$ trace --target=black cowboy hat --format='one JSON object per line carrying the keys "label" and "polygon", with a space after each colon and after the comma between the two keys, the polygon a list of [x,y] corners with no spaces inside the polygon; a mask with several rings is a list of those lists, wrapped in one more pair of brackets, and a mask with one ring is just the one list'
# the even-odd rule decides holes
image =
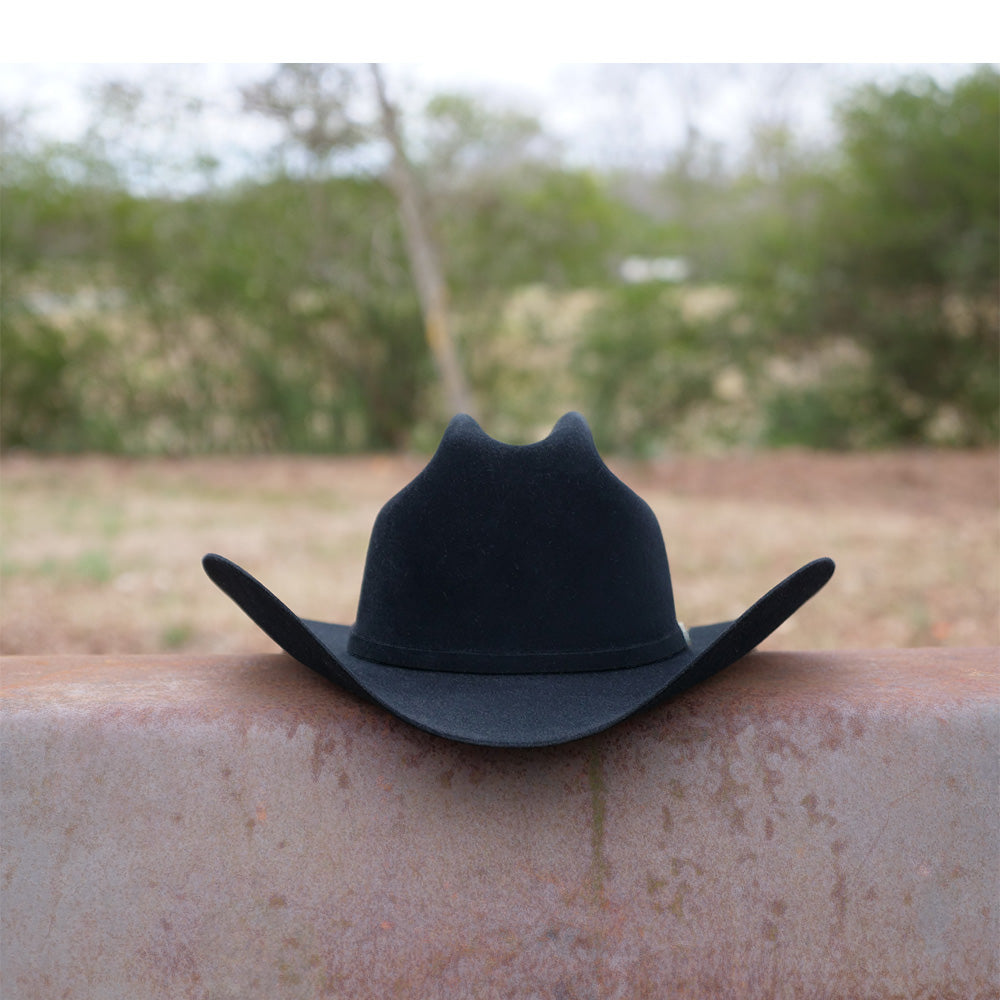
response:
{"label": "black cowboy hat", "polygon": [[593,734],[714,674],[751,651],[826,583],[835,569],[830,558],[815,559],[787,577],[734,621],[684,629],[676,620],[667,557],[659,525],[650,507],[607,468],[597,451],[584,418],[573,412],[560,419],[546,440],[518,447],[492,440],[469,415],[455,416],[426,469],[381,508],[371,535],[356,621],[352,626],[301,619],[246,571],[219,555],[205,555],[203,565],[210,578],[279,645],[301,663],[355,693],[372,699],[416,727],[459,741],[492,746],[527,747],[561,743]]}

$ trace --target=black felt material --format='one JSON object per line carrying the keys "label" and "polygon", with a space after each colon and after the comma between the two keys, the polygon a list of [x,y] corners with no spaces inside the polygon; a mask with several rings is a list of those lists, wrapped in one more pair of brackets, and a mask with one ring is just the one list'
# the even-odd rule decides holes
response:
{"label": "black felt material", "polygon": [[734,622],[692,628],[688,646],[676,621],[667,557],[660,529],[650,508],[604,466],[582,417],[568,413],[543,442],[521,447],[494,442],[467,415],[454,418],[428,467],[383,507],[372,531],[356,622],[353,627],[300,619],[248,573],[221,556],[207,555],[203,562],[210,578],[292,656],[345,688],[371,698],[413,725],[452,739],[495,746],[534,746],[565,742],[597,732],[716,673],[754,648],[828,581],[835,567],[830,559],[815,560],[789,576]]}
{"label": "black felt material", "polygon": [[364,691],[340,665],[327,647],[304,622],[258,581],[239,566],[224,557],[214,554],[207,554],[202,561],[204,569],[211,580],[222,590],[272,639],[295,659],[355,694],[365,695]]}
{"label": "black felt material", "polygon": [[356,655],[395,665],[479,672],[543,672],[635,666],[674,654],[685,646],[676,623],[667,557],[658,523],[648,505],[608,470],[598,454],[585,421],[577,414],[566,414],[546,440],[530,446],[509,446],[489,438],[469,416],[454,418],[428,467],[381,509],[372,533],[350,650]]}

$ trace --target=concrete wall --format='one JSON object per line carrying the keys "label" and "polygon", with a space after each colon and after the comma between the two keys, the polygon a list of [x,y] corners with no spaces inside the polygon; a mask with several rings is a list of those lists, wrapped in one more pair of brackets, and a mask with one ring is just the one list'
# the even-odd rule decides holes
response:
{"label": "concrete wall", "polygon": [[1000,863],[998,650],[938,650],[753,654],[703,686],[598,737],[558,748],[530,751],[478,750],[425,735],[335,689],[285,656],[22,657],[0,660],[3,682],[2,997],[21,998],[476,998],[980,998],[1000,996],[997,959]]}

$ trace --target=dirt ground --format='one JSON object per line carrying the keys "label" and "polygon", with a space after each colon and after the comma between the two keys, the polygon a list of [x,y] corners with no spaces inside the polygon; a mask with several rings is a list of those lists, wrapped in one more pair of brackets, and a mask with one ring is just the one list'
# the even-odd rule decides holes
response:
{"label": "dirt ground", "polygon": [[[235,652],[272,650],[274,646],[204,575],[198,562],[205,552],[216,551],[242,563],[304,617],[352,622],[371,525],[381,504],[418,472],[426,459],[413,457],[126,460],[101,457],[57,458],[11,455],[3,459],[0,506],[0,651],[6,653]],[[813,557],[829,554],[839,565],[831,584],[765,643],[771,649],[1000,644],[1000,466],[996,453],[919,452],[848,455],[788,452],[708,458],[684,456],[652,464],[611,462],[613,469],[651,504],[660,520],[670,557],[678,615],[690,626],[734,617],[789,572]]]}

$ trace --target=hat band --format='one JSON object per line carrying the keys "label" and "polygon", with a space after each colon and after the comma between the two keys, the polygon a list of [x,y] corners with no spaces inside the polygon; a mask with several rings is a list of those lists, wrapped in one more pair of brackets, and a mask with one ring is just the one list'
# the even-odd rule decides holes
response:
{"label": "hat band", "polygon": [[496,653],[471,650],[434,650],[400,646],[371,640],[352,631],[348,644],[348,652],[357,658],[394,666],[459,673],[500,674],[559,673],[609,670],[633,667],[671,658],[689,647],[682,627],[676,624],[666,636],[635,645],[595,650]]}

